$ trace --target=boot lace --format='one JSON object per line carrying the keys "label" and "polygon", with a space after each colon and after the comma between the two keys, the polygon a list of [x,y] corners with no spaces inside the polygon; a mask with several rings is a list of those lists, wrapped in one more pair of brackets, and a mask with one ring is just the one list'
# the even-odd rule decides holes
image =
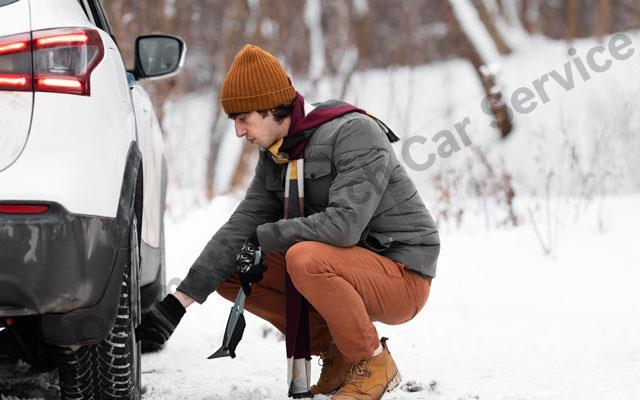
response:
{"label": "boot lace", "polygon": [[320,375],[319,380],[322,384],[326,384],[330,379],[329,366],[333,364],[333,359],[329,358],[331,354],[327,351],[322,351],[318,360],[318,365],[321,366],[321,371]]}
{"label": "boot lace", "polygon": [[326,365],[331,365],[333,360],[330,357],[329,351],[321,351],[319,355],[318,364],[319,366],[323,367]]}
{"label": "boot lace", "polygon": [[356,363],[351,366],[346,379],[346,384],[351,384],[357,387],[360,387],[364,379],[371,376],[371,372],[367,369],[368,360],[363,360]]}

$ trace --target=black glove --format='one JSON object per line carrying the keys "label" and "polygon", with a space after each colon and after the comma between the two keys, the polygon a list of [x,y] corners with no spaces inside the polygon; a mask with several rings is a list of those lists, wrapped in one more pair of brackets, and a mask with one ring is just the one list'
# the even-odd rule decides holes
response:
{"label": "black glove", "polygon": [[263,278],[263,273],[267,270],[266,266],[262,263],[262,254],[256,234],[254,233],[243,245],[236,258],[236,265],[240,280],[241,286],[247,297],[251,294],[251,284],[261,281]]}
{"label": "black glove", "polygon": [[169,338],[182,318],[186,311],[178,299],[170,293],[160,302],[143,315],[140,324],[136,329],[136,337],[140,340],[149,341],[162,346]]}

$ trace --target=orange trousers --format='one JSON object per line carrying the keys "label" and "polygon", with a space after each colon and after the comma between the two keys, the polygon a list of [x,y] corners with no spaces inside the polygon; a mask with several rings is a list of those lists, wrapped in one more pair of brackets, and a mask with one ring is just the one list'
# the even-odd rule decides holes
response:
{"label": "orange trousers", "polygon": [[[428,298],[431,282],[403,265],[369,250],[357,246],[344,248],[307,240],[293,246],[285,253],[268,253],[263,261],[267,268],[262,281],[252,285],[252,293],[246,300],[245,309],[270,323],[283,333],[285,326],[284,272],[286,268],[295,286],[310,304],[309,323],[312,355],[317,355],[333,341],[344,358],[351,362],[369,358],[379,345],[379,337],[373,321],[394,325],[409,321],[422,309]],[[234,302],[240,286],[238,275],[234,273],[216,290],[227,300]]]}

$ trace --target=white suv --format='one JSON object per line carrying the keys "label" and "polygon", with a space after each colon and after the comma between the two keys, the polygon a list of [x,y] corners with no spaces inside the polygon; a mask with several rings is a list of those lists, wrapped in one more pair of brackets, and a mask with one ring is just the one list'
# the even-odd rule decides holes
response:
{"label": "white suv", "polygon": [[29,361],[35,371],[59,369],[62,399],[140,398],[140,343],[136,341],[133,327],[139,322],[140,313],[164,295],[164,248],[163,219],[166,183],[166,167],[161,132],[149,98],[136,81],[173,75],[182,67],[186,47],[181,39],[166,35],[153,35],[136,38],[136,69],[127,71],[99,0],[0,0],[0,353]]}

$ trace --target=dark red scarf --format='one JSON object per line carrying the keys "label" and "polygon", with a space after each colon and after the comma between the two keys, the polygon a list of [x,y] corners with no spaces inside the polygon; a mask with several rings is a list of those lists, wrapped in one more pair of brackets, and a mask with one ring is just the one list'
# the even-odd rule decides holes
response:
{"label": "dark red scarf", "polygon": [[400,139],[389,129],[387,125],[366,111],[353,105],[343,102],[334,102],[328,106],[317,107],[307,115],[305,115],[304,106],[304,98],[300,93],[296,92],[296,96],[293,101],[293,110],[289,129],[288,133],[279,149],[279,153],[286,153],[289,159],[298,159],[304,157],[304,149],[310,137],[306,132],[334,119],[342,116],[351,112],[358,112],[368,115],[376,121],[387,135],[388,139],[393,143]]}

